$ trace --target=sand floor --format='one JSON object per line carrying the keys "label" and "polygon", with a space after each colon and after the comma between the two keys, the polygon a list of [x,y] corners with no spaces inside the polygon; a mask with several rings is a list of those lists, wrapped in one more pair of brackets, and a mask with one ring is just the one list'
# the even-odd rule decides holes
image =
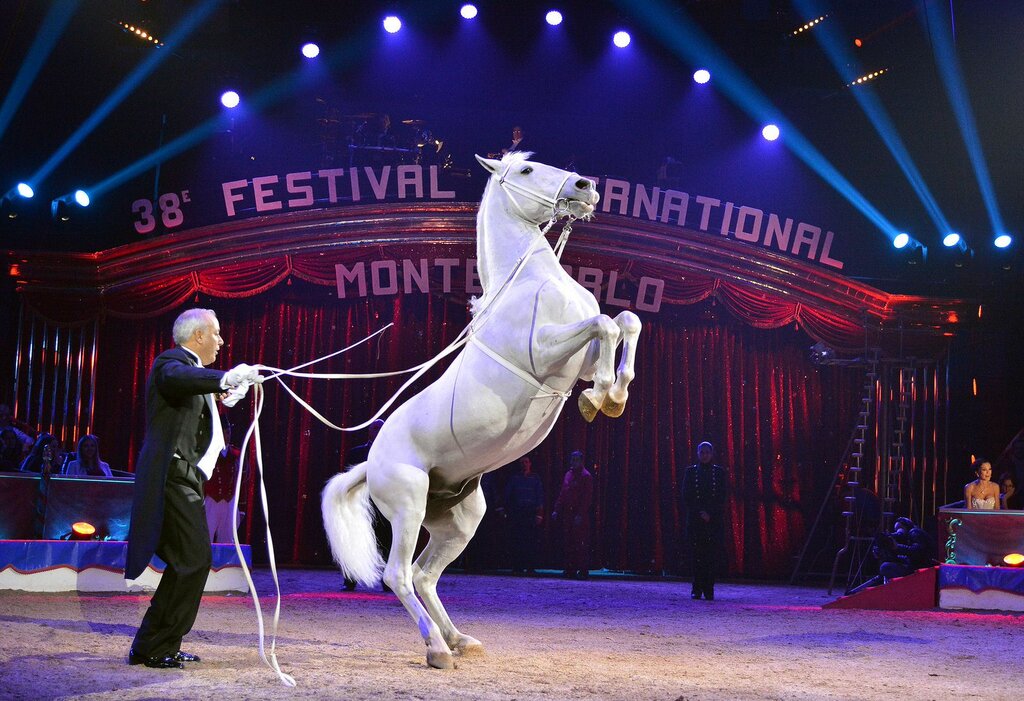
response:
{"label": "sand floor", "polygon": [[[283,667],[299,681],[295,690],[284,687],[257,656],[255,615],[248,595],[207,596],[184,648],[204,658],[184,671],[127,667],[124,658],[149,596],[49,594],[0,591],[0,698],[7,699],[280,699],[669,699],[1016,699],[1020,697],[1024,624],[1023,615],[937,611],[905,613],[820,610],[830,599],[822,589],[750,584],[720,584],[713,602],[690,600],[689,585],[681,582],[593,579],[587,581],[472,575],[445,575],[439,590],[460,630],[483,641],[486,654],[459,659],[456,670],[435,670],[425,666],[425,649],[413,624],[393,595],[372,591],[342,592],[340,575],[327,571],[287,570],[281,573],[284,593],[278,652]],[[271,580],[266,572],[256,573],[265,611],[273,603]]]}

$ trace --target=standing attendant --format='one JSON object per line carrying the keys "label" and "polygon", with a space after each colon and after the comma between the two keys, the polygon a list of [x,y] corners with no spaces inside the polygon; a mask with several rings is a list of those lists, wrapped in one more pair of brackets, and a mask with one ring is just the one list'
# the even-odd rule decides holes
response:
{"label": "standing attendant", "polygon": [[694,574],[691,595],[692,599],[698,599],[703,595],[706,600],[713,600],[719,555],[723,547],[723,528],[727,481],[724,468],[713,463],[714,449],[710,442],[701,442],[697,448],[697,463],[687,468],[683,478],[682,495],[686,513],[686,528],[692,552]]}
{"label": "standing attendant", "polygon": [[559,523],[564,536],[565,554],[565,577],[583,579],[589,575],[590,536],[591,526],[591,510],[594,488],[592,475],[584,466],[584,454],[578,450],[570,455],[570,469],[566,472],[559,495],[554,506],[551,516],[552,520]]}
{"label": "standing attendant", "polygon": [[191,630],[199,607],[212,559],[204,502],[203,483],[211,475],[224,441],[214,402],[214,395],[230,389],[224,403],[236,403],[253,383],[263,381],[256,368],[243,364],[226,372],[207,368],[216,358],[223,341],[215,312],[205,309],[191,309],[182,313],[173,324],[175,347],[155,357],[146,385],[146,434],[137,463],[125,578],[136,579],[143,573],[155,552],[167,565],[129,651],[128,664],[159,668],[184,668],[183,662],[198,662],[200,657],[180,650],[182,637]]}

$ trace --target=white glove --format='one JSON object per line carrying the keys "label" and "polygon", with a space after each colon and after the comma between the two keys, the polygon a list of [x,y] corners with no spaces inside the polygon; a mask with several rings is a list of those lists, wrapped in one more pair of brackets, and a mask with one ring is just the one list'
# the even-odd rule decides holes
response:
{"label": "white glove", "polygon": [[251,384],[250,382],[244,382],[244,383],[236,387],[231,388],[221,399],[222,404],[230,408],[232,407],[245,397]]}
{"label": "white glove", "polygon": [[228,388],[233,388],[245,384],[262,383],[264,378],[259,375],[258,368],[243,363],[238,365],[225,373],[223,380],[223,385]]}

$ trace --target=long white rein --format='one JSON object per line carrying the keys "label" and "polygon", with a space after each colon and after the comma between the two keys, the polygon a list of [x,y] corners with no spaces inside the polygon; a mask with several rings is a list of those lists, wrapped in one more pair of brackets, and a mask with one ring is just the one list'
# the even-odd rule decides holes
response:
{"label": "long white rein", "polygon": [[[530,221],[511,192],[522,195],[551,208],[552,213],[548,222],[517,261],[490,301],[459,334],[455,340],[431,359],[419,365],[403,370],[373,373],[308,373],[301,370],[347,352],[381,334],[394,324],[389,323],[363,339],[335,352],[288,369],[259,365],[254,367],[269,372],[267,379],[276,379],[288,394],[322,423],[338,431],[354,431],[364,429],[386,412],[405,390],[442,359],[460,349],[487,323],[505,293],[516,281],[529,258],[559,217],[566,216],[567,220],[554,247],[556,258],[560,259],[575,219],[564,203],[565,199],[556,199],[506,180],[510,163],[498,181],[500,186],[510,192],[509,198],[524,220]],[[380,408],[371,418],[356,426],[344,427],[334,424],[299,396],[282,380],[283,376],[330,380],[343,379],[368,379],[398,376],[414,373]],[[236,527],[233,531],[233,540],[240,564],[252,597],[257,618],[259,639],[258,647],[261,660],[275,672],[283,684],[289,687],[296,687],[296,679],[281,669],[276,656],[276,638],[280,618],[281,594],[272,535],[270,530],[267,492],[265,482],[259,421],[265,398],[262,383],[252,386],[255,405],[254,418],[245,434],[238,465],[232,514],[234,524],[238,522],[238,506],[247,450],[250,439],[254,439],[261,500],[265,520],[268,557],[276,594],[269,650],[265,647],[265,630],[261,606],[251,574],[243,555]],[[558,186],[557,194],[573,174],[569,173]],[[489,349],[483,346],[483,350],[493,358]]]}

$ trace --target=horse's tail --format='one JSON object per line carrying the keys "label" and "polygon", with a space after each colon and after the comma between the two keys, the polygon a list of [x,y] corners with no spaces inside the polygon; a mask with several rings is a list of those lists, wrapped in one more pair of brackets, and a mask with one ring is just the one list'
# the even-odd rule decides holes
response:
{"label": "horse's tail", "polygon": [[329,480],[322,493],[322,511],[325,528],[334,559],[340,567],[345,576],[367,586],[374,586],[380,581],[384,566],[384,562],[378,550],[376,537],[373,526],[374,515],[366,482],[367,462],[352,467],[349,471],[336,475]]}

